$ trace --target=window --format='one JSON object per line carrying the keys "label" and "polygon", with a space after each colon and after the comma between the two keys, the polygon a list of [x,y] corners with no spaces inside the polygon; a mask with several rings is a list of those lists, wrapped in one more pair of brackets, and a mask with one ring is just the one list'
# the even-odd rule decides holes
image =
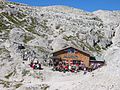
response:
{"label": "window", "polygon": [[76,60],[73,60],[73,64],[80,64],[80,61]]}
{"label": "window", "polygon": [[68,50],[67,48],[67,52],[70,53],[75,53],[77,51],[73,48],[69,48]]}

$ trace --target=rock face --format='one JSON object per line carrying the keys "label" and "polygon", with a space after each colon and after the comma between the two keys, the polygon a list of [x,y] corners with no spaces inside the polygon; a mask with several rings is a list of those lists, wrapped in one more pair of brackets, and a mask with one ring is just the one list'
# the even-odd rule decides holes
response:
{"label": "rock face", "polygon": [[[3,84],[0,86],[2,89],[7,89],[11,88],[11,90],[21,87],[20,88],[26,89],[22,82],[27,82],[26,78],[30,78],[31,74],[31,70],[28,65],[33,58],[37,58],[42,62],[45,60],[49,60],[49,56],[50,56],[52,51],[57,51],[55,50],[61,49],[69,45],[73,45],[79,48],[87,50],[94,54],[94,56],[98,59],[102,58],[106,60],[107,66],[100,70],[100,72],[95,71],[96,78],[92,79],[91,75],[88,77],[84,77],[86,78],[83,82],[84,86],[81,86],[80,84],[76,83],[80,86],[75,89],[76,90],[80,90],[79,88],[83,88],[81,90],[85,89],[85,90],[95,90],[93,89],[102,90],[118,90],[118,89],[120,85],[114,85],[120,83],[117,80],[120,79],[118,76],[119,76],[119,70],[120,72],[119,66],[120,60],[119,56],[120,52],[120,11],[107,11],[99,10],[92,13],[70,7],[62,6],[37,7],[32,7],[17,3],[9,2],[0,2],[0,74],[0,82]],[[110,75],[110,76],[107,80],[106,78],[109,74],[113,73],[114,70],[114,75]],[[23,62],[23,61],[26,57],[29,61]],[[98,82],[95,86],[93,85],[97,79]],[[24,49],[19,49],[20,45],[24,47]],[[100,84],[103,81],[105,81],[105,85],[101,84],[101,87]],[[70,90],[72,90],[76,87],[72,86]],[[114,79],[115,75],[118,79]],[[111,83],[112,84],[108,84],[109,81],[111,81]],[[60,90],[65,90],[64,87]],[[87,85],[89,84],[88,88],[85,85]],[[89,89],[90,87],[94,87],[91,89]],[[116,82],[112,82],[115,80],[117,81]],[[89,80],[91,82],[86,82]]]}

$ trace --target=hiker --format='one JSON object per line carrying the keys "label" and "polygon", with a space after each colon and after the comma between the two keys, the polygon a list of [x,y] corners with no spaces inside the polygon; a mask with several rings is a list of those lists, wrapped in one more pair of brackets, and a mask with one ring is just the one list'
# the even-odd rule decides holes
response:
{"label": "hiker", "polygon": [[39,61],[39,70],[43,68],[41,68],[41,63]]}
{"label": "hiker", "polygon": [[94,63],[93,68],[93,70],[97,69],[97,65],[98,64]]}
{"label": "hiker", "polygon": [[98,69],[101,65],[99,62],[97,65],[97,67]]}
{"label": "hiker", "polygon": [[76,66],[73,64],[71,68],[71,72],[75,72]]}
{"label": "hiker", "polygon": [[39,69],[39,64],[36,64],[35,67],[35,69]]}
{"label": "hiker", "polygon": [[30,66],[31,68],[33,64],[33,61],[31,61]]}
{"label": "hiker", "polygon": [[83,64],[82,62],[82,68],[81,66],[82,70],[84,70],[85,66],[84,62]]}
{"label": "hiker", "polygon": [[68,68],[69,70],[70,72],[71,70],[71,66],[70,64]]}
{"label": "hiker", "polygon": [[66,65],[63,64],[62,67],[63,65],[62,70],[65,74],[66,70]]}
{"label": "hiker", "polygon": [[33,63],[38,64],[38,60],[36,58],[33,62]]}
{"label": "hiker", "polygon": [[68,71],[68,65],[66,63],[65,67],[65,71]]}
{"label": "hiker", "polygon": [[95,70],[94,69],[94,63],[92,63],[91,66],[91,71]]}
{"label": "hiker", "polygon": [[85,66],[83,70],[84,70],[84,76],[87,72],[87,68]]}
{"label": "hiker", "polygon": [[78,72],[79,70],[79,64],[76,64],[76,70],[74,71]]}
{"label": "hiker", "polygon": [[53,64],[52,60],[49,60],[49,66],[53,66]]}
{"label": "hiker", "polygon": [[70,60],[70,64],[73,64],[72,60],[71,62]]}
{"label": "hiker", "polygon": [[34,67],[36,67],[33,69],[39,69],[40,67],[38,66],[40,65],[35,63]]}
{"label": "hiker", "polygon": [[33,62],[32,67],[34,70],[35,68],[35,64]]}
{"label": "hiker", "polygon": [[68,64],[68,60],[66,60],[65,63]]}
{"label": "hiker", "polygon": [[60,70],[59,69],[60,73],[62,71],[64,71],[64,64],[60,64],[59,66]]}

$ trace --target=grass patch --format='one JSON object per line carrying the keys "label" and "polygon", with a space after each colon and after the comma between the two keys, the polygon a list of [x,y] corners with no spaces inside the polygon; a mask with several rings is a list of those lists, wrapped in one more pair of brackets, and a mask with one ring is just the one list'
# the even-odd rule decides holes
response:
{"label": "grass patch", "polygon": [[71,36],[64,36],[63,39],[67,41],[70,41],[75,39],[75,37],[70,35]]}
{"label": "grass patch", "polygon": [[42,84],[41,86],[41,90],[46,90],[51,86],[49,86],[46,84]]}
{"label": "grass patch", "polygon": [[15,88],[18,88],[24,84],[19,83],[19,84],[14,85]]}
{"label": "grass patch", "polygon": [[18,11],[17,17],[21,19],[25,18],[27,15],[23,14],[19,12]]}
{"label": "grass patch", "polygon": [[11,16],[7,14],[9,13],[2,12],[2,15],[5,16],[8,20],[17,25],[21,25],[21,23],[15,16]]}
{"label": "grass patch", "polygon": [[35,27],[35,25],[31,26],[33,25],[29,26],[26,28],[25,29],[30,32],[39,36],[39,35],[35,30],[36,25]]}
{"label": "grass patch", "polygon": [[1,4],[0,7],[0,9],[4,9],[6,6]]}
{"label": "grass patch", "polygon": [[44,47],[34,46],[35,49],[36,47],[38,51],[43,52],[47,52]]}
{"label": "grass patch", "polygon": [[43,20],[40,24],[40,26],[44,29],[42,30],[46,30],[48,28],[47,24],[48,20]]}
{"label": "grass patch", "polygon": [[29,71],[24,69],[22,72],[22,75],[25,76],[31,71]]}
{"label": "grass patch", "polygon": [[100,46],[97,44],[95,47],[96,51],[99,51],[100,53],[101,49]]}
{"label": "grass patch", "polygon": [[40,35],[36,32],[38,31],[35,31],[35,29],[37,22],[35,18],[31,17],[30,16],[31,22],[31,24],[26,26],[28,27],[26,28],[25,29],[30,32],[39,36]]}
{"label": "grass patch", "polygon": [[22,42],[26,43],[35,38],[30,36],[25,35],[24,37],[24,41]]}
{"label": "grass patch", "polygon": [[0,19],[0,32],[2,32],[2,30],[8,29],[8,28]]}
{"label": "grass patch", "polygon": [[8,50],[4,48],[0,48],[0,54],[2,54],[4,52],[10,53],[9,52]]}
{"label": "grass patch", "polygon": [[0,84],[4,85],[4,87],[9,88],[10,86],[10,82],[9,81],[5,81],[0,79]]}
{"label": "grass patch", "polygon": [[13,72],[9,73],[9,74],[4,77],[8,79],[13,75]]}
{"label": "grass patch", "polygon": [[30,32],[35,33],[34,29],[35,29],[36,26],[35,25],[31,25],[27,27],[26,30]]}

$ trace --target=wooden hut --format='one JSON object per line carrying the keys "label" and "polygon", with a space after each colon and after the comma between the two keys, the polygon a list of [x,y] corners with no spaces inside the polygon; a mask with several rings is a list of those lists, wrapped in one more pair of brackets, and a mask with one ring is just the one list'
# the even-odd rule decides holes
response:
{"label": "wooden hut", "polygon": [[78,48],[74,47],[67,47],[65,48],[64,48],[60,50],[53,52],[53,56],[51,57],[53,61],[54,66],[55,65],[59,64],[60,60],[61,61],[67,62],[70,66],[72,64],[70,63],[75,64],[79,64],[80,66],[81,62],[85,65],[85,67],[91,70],[94,70],[104,65],[105,63],[105,61],[99,61],[95,60],[95,56],[93,61],[93,56],[90,52],[82,50]]}
{"label": "wooden hut", "polygon": [[52,58],[53,62],[65,61],[68,62],[69,66],[71,63],[76,64],[76,63],[80,64],[81,62],[84,63],[85,66],[88,67],[89,67],[90,63],[90,58],[91,54],[89,52],[81,50],[75,47],[68,47],[64,48],[64,49],[53,52],[53,54]]}

